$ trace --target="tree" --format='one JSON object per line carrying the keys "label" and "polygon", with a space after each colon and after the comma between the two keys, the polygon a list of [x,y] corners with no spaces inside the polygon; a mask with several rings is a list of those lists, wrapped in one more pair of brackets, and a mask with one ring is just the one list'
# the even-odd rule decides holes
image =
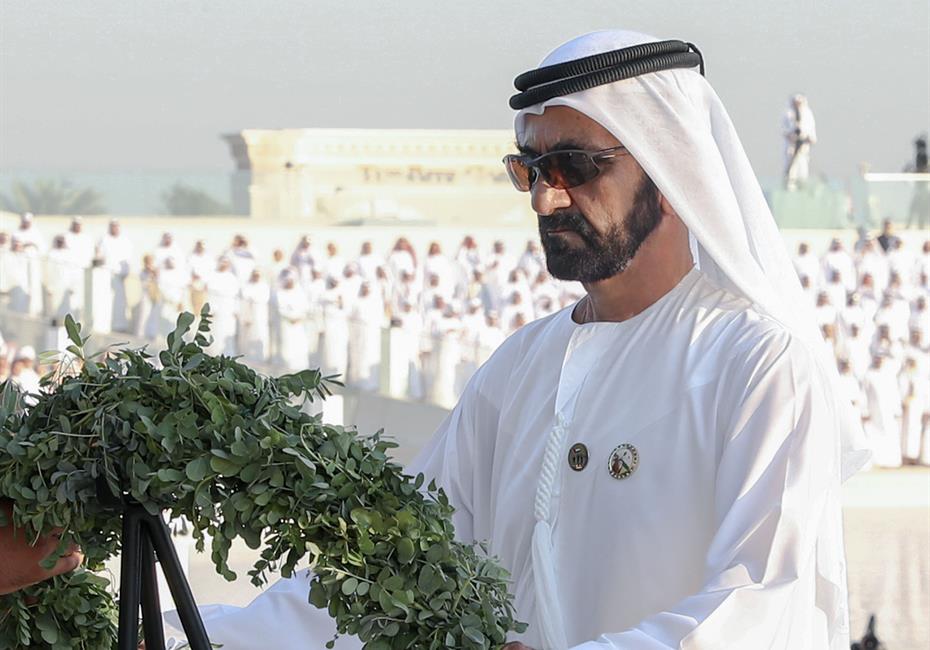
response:
{"label": "tree", "polygon": [[163,206],[168,214],[177,215],[198,215],[221,214],[232,214],[232,209],[230,205],[217,200],[204,191],[181,182],[177,182],[161,195]]}
{"label": "tree", "polygon": [[36,214],[57,215],[83,215],[102,214],[107,212],[102,195],[93,188],[76,188],[69,181],[62,179],[39,179],[31,186],[24,182],[14,182],[9,195],[0,194],[0,204],[6,210],[17,213],[31,212]]}

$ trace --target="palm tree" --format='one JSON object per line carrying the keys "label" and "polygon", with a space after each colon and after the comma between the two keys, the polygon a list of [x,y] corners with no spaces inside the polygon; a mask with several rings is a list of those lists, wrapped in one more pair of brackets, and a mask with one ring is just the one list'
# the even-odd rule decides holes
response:
{"label": "palm tree", "polygon": [[232,214],[232,209],[230,205],[217,200],[204,191],[181,182],[177,182],[161,195],[163,205],[166,212],[172,215],[195,215]]}
{"label": "palm tree", "polygon": [[17,213],[28,212],[47,215],[103,214],[107,211],[101,194],[92,188],[76,188],[69,181],[60,179],[39,179],[31,186],[24,182],[14,182],[9,195],[0,194],[0,204],[6,210]]}

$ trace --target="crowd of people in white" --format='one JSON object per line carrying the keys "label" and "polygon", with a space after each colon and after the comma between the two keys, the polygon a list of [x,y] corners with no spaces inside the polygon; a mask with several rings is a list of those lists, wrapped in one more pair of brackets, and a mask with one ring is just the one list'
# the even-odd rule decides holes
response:
{"label": "crowd of people in white", "polygon": [[[165,233],[156,247],[140,256],[137,243],[122,233],[118,220],[110,221],[107,233],[95,242],[85,232],[80,218],[72,220],[69,230],[54,237],[49,249],[26,214],[15,233],[0,233],[0,296],[10,310],[61,320],[68,312],[79,316],[83,305],[84,276],[87,268],[102,268],[111,271],[112,331],[126,332],[148,340],[162,338],[173,328],[179,311],[191,310],[196,314],[208,302],[212,315],[213,353],[242,354],[248,362],[292,370],[319,366],[325,374],[338,374],[350,384],[369,391],[379,388],[382,350],[386,332],[392,333],[391,362],[407,368],[406,396],[452,407],[470,375],[508,335],[527,322],[548,315],[577,300],[584,292],[580,284],[556,281],[545,272],[545,261],[537,241],[528,242],[525,250],[513,256],[502,241],[494,242],[490,251],[481,251],[474,237],[465,237],[454,256],[447,256],[435,241],[422,259],[407,239],[401,236],[386,255],[375,251],[370,241],[363,242],[355,256],[345,256],[332,241],[322,251],[306,236],[291,250],[275,249],[267,262],[256,259],[245,236],[236,235],[227,250],[212,252],[199,240],[191,251],[179,250],[171,233]],[[126,287],[138,286],[138,299],[131,300]]]}
{"label": "crowd of people in white", "polygon": [[[243,356],[250,363],[291,370],[318,367],[365,391],[380,389],[382,352],[390,349],[391,363],[405,369],[404,395],[452,407],[471,374],[507,336],[528,322],[572,304],[585,293],[580,284],[557,281],[547,274],[543,254],[536,240],[527,241],[525,249],[513,255],[500,240],[483,251],[474,237],[466,236],[452,256],[433,241],[422,258],[404,236],[384,255],[365,240],[356,255],[344,256],[332,241],[321,251],[307,235],[290,251],[276,249],[266,264],[255,258],[244,235],[236,235],[228,249],[215,253],[199,240],[191,251],[181,251],[167,232],[155,248],[139,256],[138,244],[122,233],[118,220],[110,221],[107,233],[96,241],[84,232],[81,218],[74,218],[68,231],[55,236],[48,248],[27,213],[14,233],[0,233],[0,299],[9,310],[61,320],[66,313],[81,314],[86,268],[108,269],[112,294],[112,330],[151,340],[164,337],[174,326],[178,312],[211,305],[214,341],[211,352]],[[793,263],[813,305],[826,342],[837,360],[849,401],[860,413],[875,450],[875,464],[888,467],[909,463],[930,464],[930,239],[918,250],[908,250],[887,222],[879,237],[860,236],[851,252],[836,238],[821,256],[802,242]],[[11,374],[26,385],[34,381],[35,352],[27,347],[15,355],[10,345],[0,352],[0,380]],[[136,300],[127,299],[128,285],[139,288]]]}

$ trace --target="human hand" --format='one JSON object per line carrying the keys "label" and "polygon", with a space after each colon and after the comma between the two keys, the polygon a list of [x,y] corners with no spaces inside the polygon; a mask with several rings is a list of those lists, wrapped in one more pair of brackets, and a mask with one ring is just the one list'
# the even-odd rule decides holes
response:
{"label": "human hand", "polygon": [[5,595],[55,576],[72,571],[80,565],[84,557],[77,545],[72,545],[50,570],[42,568],[39,563],[54,552],[59,542],[60,531],[54,531],[51,535],[41,538],[33,545],[23,529],[13,528],[10,504],[1,504],[2,508],[9,523],[5,526],[0,527],[0,595]]}

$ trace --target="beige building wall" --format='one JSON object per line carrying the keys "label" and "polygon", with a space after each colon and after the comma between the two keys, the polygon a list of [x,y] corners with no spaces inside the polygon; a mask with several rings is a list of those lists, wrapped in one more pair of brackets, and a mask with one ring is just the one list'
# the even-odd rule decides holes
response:
{"label": "beige building wall", "polygon": [[249,200],[251,216],[257,220],[295,220],[318,226],[366,223],[417,223],[450,226],[535,226],[535,217],[529,206],[529,197],[513,190],[500,159],[514,150],[511,130],[291,129],[250,129],[226,137],[240,170],[250,170]]}

